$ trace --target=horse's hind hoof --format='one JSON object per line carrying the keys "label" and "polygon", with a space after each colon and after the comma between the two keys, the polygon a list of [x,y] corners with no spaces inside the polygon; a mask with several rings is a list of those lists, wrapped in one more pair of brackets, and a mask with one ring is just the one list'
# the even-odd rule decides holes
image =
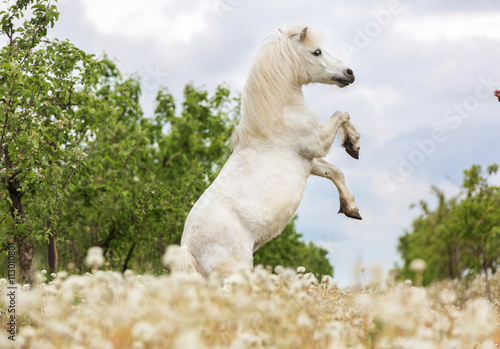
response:
{"label": "horse's hind hoof", "polygon": [[340,208],[338,212],[339,214],[341,213],[345,214],[348,217],[353,219],[362,220],[362,217],[361,217],[357,208],[353,210],[349,210],[347,207],[347,201],[346,201],[342,199],[340,201]]}
{"label": "horse's hind hoof", "polygon": [[344,212],[345,215],[350,218],[358,220],[362,220],[362,218],[359,213],[360,212],[354,211],[352,212]]}
{"label": "horse's hind hoof", "polygon": [[345,214],[347,217],[358,220],[362,220],[362,218],[359,213],[359,211],[343,211],[342,209],[338,211],[339,215],[341,213]]}

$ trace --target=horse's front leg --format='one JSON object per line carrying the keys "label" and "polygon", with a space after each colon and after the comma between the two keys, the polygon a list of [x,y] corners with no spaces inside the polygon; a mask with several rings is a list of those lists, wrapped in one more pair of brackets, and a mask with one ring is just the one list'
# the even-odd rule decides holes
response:
{"label": "horse's front leg", "polygon": [[340,201],[340,209],[338,213],[344,213],[348,217],[361,220],[362,219],[359,213],[359,210],[355,202],[355,198],[349,189],[345,181],[345,178],[341,170],[337,167],[325,161],[324,159],[313,159],[313,166],[311,172],[312,175],[314,175],[330,179],[338,189]]}
{"label": "horse's front leg", "polygon": [[349,115],[347,112],[337,111],[326,121],[320,126],[320,137],[325,154],[328,153],[335,138],[341,128],[344,132],[344,139],[342,145],[348,154],[357,160],[359,156],[360,145],[359,144],[360,134],[352,123]]}

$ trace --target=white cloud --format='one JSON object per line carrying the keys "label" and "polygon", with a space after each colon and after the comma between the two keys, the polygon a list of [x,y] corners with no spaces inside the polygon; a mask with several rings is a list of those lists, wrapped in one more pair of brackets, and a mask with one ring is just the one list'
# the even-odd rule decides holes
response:
{"label": "white cloud", "polygon": [[86,1],[82,2],[85,8],[85,18],[93,24],[98,31],[107,34],[117,34],[134,39],[146,37],[153,37],[167,43],[177,42],[188,43],[196,35],[207,29],[207,13],[213,10],[209,1],[197,2],[187,1],[191,6],[182,6],[173,0],[150,0],[142,1],[139,6],[137,0],[101,0],[99,1]]}
{"label": "white cloud", "polygon": [[436,14],[406,16],[395,22],[394,29],[410,35],[418,41],[429,42],[444,40],[454,42],[465,39],[478,38],[482,38],[500,41],[500,33],[499,29],[500,17],[500,12],[495,12],[491,13],[467,14],[464,13]]}

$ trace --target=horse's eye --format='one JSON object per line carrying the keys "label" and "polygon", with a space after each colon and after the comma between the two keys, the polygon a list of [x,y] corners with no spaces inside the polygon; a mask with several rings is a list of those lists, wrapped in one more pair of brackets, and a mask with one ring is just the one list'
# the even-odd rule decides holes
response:
{"label": "horse's eye", "polygon": [[322,53],[320,49],[318,49],[312,53],[316,56],[322,55],[320,54]]}

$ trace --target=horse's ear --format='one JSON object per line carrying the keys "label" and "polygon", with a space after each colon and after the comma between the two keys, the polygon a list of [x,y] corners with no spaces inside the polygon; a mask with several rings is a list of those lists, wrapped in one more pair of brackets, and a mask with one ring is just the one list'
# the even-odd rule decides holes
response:
{"label": "horse's ear", "polygon": [[299,42],[305,41],[303,40],[306,38],[307,32],[308,27],[304,27],[300,33],[299,34]]}
{"label": "horse's ear", "polygon": [[307,31],[308,27],[304,27],[300,32],[301,33],[293,34],[289,34],[289,37],[292,38],[297,41],[300,42],[304,41],[305,37],[306,39]]}

